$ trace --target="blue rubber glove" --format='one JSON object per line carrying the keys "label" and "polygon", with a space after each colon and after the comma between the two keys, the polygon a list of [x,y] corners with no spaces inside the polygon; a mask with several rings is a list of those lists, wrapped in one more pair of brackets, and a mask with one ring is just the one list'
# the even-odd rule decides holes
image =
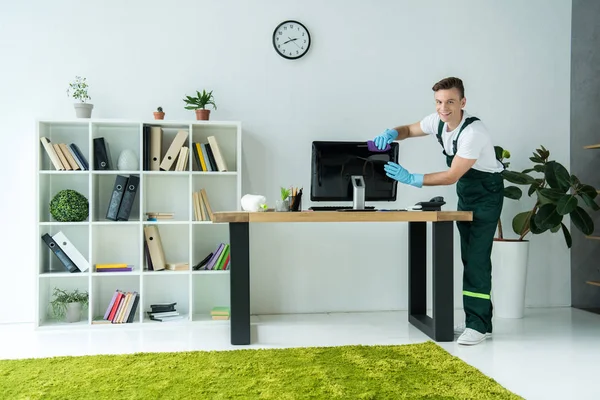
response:
{"label": "blue rubber glove", "polygon": [[423,174],[416,174],[410,173],[404,168],[400,165],[396,163],[389,161],[384,167],[387,176],[400,182],[406,184],[414,186],[420,188],[423,186]]}
{"label": "blue rubber glove", "polygon": [[383,133],[374,138],[373,142],[378,149],[381,150],[385,149],[385,148],[387,144],[391,144],[398,136],[398,132],[396,130],[392,129],[386,129]]}

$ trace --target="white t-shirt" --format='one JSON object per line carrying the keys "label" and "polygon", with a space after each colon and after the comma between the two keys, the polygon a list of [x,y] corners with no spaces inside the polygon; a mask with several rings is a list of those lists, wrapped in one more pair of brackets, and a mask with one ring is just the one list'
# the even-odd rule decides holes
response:
{"label": "white t-shirt", "polygon": [[[501,172],[503,168],[502,164],[496,159],[495,154],[494,145],[488,132],[484,124],[479,120],[470,123],[461,133],[457,143],[457,156],[464,158],[477,160],[471,168],[485,172]],[[446,154],[453,155],[453,143],[466,119],[472,116],[463,110],[463,117],[457,128],[452,131],[448,132],[446,122],[444,125],[442,135],[442,140]],[[433,113],[423,118],[420,125],[424,133],[430,134],[436,136],[438,131],[438,126],[440,118],[438,113]]]}

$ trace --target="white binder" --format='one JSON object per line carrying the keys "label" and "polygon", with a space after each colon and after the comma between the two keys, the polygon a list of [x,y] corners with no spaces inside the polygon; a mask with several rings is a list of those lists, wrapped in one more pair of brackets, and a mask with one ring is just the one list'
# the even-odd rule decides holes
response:
{"label": "white binder", "polygon": [[82,273],[89,269],[89,263],[83,255],[79,251],[70,241],[62,231],[58,232],[52,236],[54,240],[64,252],[78,268]]}

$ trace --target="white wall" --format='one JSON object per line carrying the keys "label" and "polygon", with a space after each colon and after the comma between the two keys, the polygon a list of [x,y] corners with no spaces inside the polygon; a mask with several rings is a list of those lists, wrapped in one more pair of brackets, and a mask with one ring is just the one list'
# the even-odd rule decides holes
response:
{"label": "white wall", "polygon": [[[35,228],[34,118],[73,118],[72,102],[65,95],[67,84],[76,74],[88,77],[96,118],[151,118],[153,109],[163,105],[168,119],[194,119],[193,113],[183,109],[181,98],[197,89],[213,89],[218,107],[212,119],[243,121],[244,193],[264,193],[273,205],[281,185],[303,186],[308,196],[311,140],[367,140],[392,125],[414,122],[434,110],[432,83],[452,74],[466,81],[467,109],[485,122],[498,143],[512,150],[514,168],[527,168],[529,153],[543,143],[559,161],[569,166],[569,107],[570,1],[552,0],[485,2],[474,0],[453,2],[429,1],[249,1],[145,0],[90,2],[60,0],[7,2],[0,13],[0,118],[5,151],[2,159],[2,239],[4,255],[0,268],[0,322],[33,321],[33,284]],[[406,225],[366,224],[278,225],[252,227],[252,312],[394,309],[406,309]],[[569,256],[560,236],[541,235],[532,242],[527,304],[534,306],[569,305]],[[308,55],[295,62],[277,56],[270,41],[274,27],[285,19],[296,19],[306,24],[314,40]],[[431,172],[446,168],[438,143],[431,137],[401,143],[400,158],[411,172]],[[453,186],[419,189],[401,186],[398,208],[437,195],[445,196],[450,210],[456,202]],[[459,307],[462,269],[456,245],[456,300]],[[503,219],[508,226],[512,215],[530,202],[508,204]]]}

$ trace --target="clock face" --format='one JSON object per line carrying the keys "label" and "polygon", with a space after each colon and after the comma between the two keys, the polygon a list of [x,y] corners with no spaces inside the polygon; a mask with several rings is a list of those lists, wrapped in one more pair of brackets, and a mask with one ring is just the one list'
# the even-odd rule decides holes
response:
{"label": "clock face", "polygon": [[278,54],[287,59],[297,59],[303,56],[308,50],[311,44],[310,35],[305,26],[296,21],[289,20],[281,23],[276,28],[273,33],[273,45]]}

